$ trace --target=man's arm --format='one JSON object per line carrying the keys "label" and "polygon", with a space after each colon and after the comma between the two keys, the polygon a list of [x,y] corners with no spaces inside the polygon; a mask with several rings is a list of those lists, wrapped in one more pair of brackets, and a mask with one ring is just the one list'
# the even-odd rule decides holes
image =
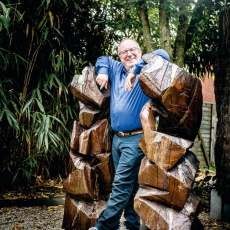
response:
{"label": "man's arm", "polygon": [[103,74],[98,74],[96,78],[96,82],[100,85],[100,90],[104,89],[103,88],[107,89],[108,83],[109,78],[107,74],[105,74],[101,73]]}
{"label": "man's arm", "polygon": [[128,91],[132,90],[134,86],[134,83],[136,79],[136,75],[138,75],[139,74],[141,70],[146,64],[143,60],[142,58],[132,69],[128,74],[126,78],[125,85],[125,90]]}
{"label": "man's arm", "polygon": [[116,61],[106,56],[102,56],[98,58],[97,57],[96,66],[95,64],[95,69],[97,74],[96,81],[100,86],[100,90],[104,89],[103,88],[107,89],[108,84],[109,80],[109,76],[111,71],[112,71],[112,66],[113,66],[115,62]]}

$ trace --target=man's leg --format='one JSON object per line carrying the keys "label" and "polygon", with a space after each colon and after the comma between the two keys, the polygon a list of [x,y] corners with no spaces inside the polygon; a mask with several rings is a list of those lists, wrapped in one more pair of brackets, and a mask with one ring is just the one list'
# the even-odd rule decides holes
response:
{"label": "man's leg", "polygon": [[[135,191],[133,186],[136,186],[139,171],[140,163],[144,155],[140,148],[139,149],[138,143],[142,135],[143,134],[124,137],[114,136],[113,145],[117,145],[117,151],[113,155],[115,154],[114,161],[116,171],[111,196],[108,201],[108,205],[99,219],[96,226],[99,230],[115,230],[119,225],[121,215],[130,200],[130,196],[134,197],[134,192],[132,195],[132,191]],[[129,218],[133,223],[129,223],[133,229],[139,229],[140,225],[140,221],[138,216],[136,215],[132,205],[129,205],[127,210]],[[117,159],[120,159],[118,164],[116,168]],[[120,158],[117,156],[120,155]]]}
{"label": "man's leg", "polygon": [[130,197],[129,201],[126,206],[125,209],[124,214],[125,220],[126,218],[125,224],[126,228],[132,230],[139,230],[139,226],[137,229],[136,227],[140,225],[140,219],[137,213],[135,212],[134,207],[134,198],[139,188],[139,186],[138,182],[137,182],[133,189],[133,190]]}

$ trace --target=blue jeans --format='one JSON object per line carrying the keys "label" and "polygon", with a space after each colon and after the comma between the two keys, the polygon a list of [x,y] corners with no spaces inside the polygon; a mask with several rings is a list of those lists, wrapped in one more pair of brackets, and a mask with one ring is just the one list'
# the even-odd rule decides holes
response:
{"label": "blue jeans", "polygon": [[141,134],[123,137],[119,137],[115,134],[113,138],[112,151],[113,158],[115,170],[115,175],[111,195],[108,201],[108,204],[102,215],[97,222],[96,227],[100,230],[116,230],[119,226],[120,218],[124,210],[125,224],[127,229],[138,230],[140,227],[140,219],[134,209],[134,198],[136,194],[139,187],[138,182],[138,176],[141,160],[143,159],[144,155],[142,151],[138,145],[138,143],[143,134]]}

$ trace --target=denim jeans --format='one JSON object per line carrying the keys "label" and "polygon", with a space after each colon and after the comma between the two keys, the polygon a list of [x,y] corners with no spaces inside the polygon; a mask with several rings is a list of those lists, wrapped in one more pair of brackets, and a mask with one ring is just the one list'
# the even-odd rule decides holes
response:
{"label": "denim jeans", "polygon": [[134,198],[136,194],[139,187],[138,184],[138,176],[141,160],[143,159],[144,155],[142,151],[138,145],[138,143],[143,134],[134,135],[123,137],[119,137],[115,134],[113,138],[112,151],[113,158],[115,170],[115,175],[111,195],[108,201],[108,204],[102,215],[97,222],[96,227],[100,230],[116,230],[119,226],[120,219],[123,211],[124,211],[125,223],[126,228],[134,230],[138,230],[140,227],[140,218],[136,213],[133,206],[134,202]]}

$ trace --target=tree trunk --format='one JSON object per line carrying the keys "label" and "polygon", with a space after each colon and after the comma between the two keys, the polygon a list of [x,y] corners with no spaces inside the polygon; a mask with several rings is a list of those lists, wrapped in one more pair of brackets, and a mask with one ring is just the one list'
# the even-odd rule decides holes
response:
{"label": "tree trunk", "polygon": [[170,33],[169,20],[168,14],[166,9],[167,1],[168,0],[160,0],[159,11],[159,28],[160,44],[161,48],[166,50],[168,53],[170,57],[170,59],[172,58],[172,54],[171,39]]}
{"label": "tree trunk", "polygon": [[152,52],[154,48],[153,43],[152,37],[151,37],[149,21],[148,16],[148,10],[146,5],[146,1],[144,0],[141,1],[141,6],[140,17],[143,28],[143,36],[144,44],[147,53]]}
{"label": "tree trunk", "polygon": [[230,94],[230,8],[226,8],[220,13],[219,28],[219,47],[217,64],[217,68],[215,80],[215,89],[216,105],[218,122],[217,123],[217,136],[215,148],[216,173],[217,175],[217,186],[216,188],[219,194],[224,197],[229,197],[230,189],[230,108],[230,102],[229,98]]}
{"label": "tree trunk", "polygon": [[174,55],[173,59],[174,63],[178,65],[178,66],[182,68],[184,65],[185,50],[186,38],[186,34],[188,26],[188,19],[186,15],[182,14],[181,14],[179,18],[179,24],[177,30],[177,34],[175,42]]}

